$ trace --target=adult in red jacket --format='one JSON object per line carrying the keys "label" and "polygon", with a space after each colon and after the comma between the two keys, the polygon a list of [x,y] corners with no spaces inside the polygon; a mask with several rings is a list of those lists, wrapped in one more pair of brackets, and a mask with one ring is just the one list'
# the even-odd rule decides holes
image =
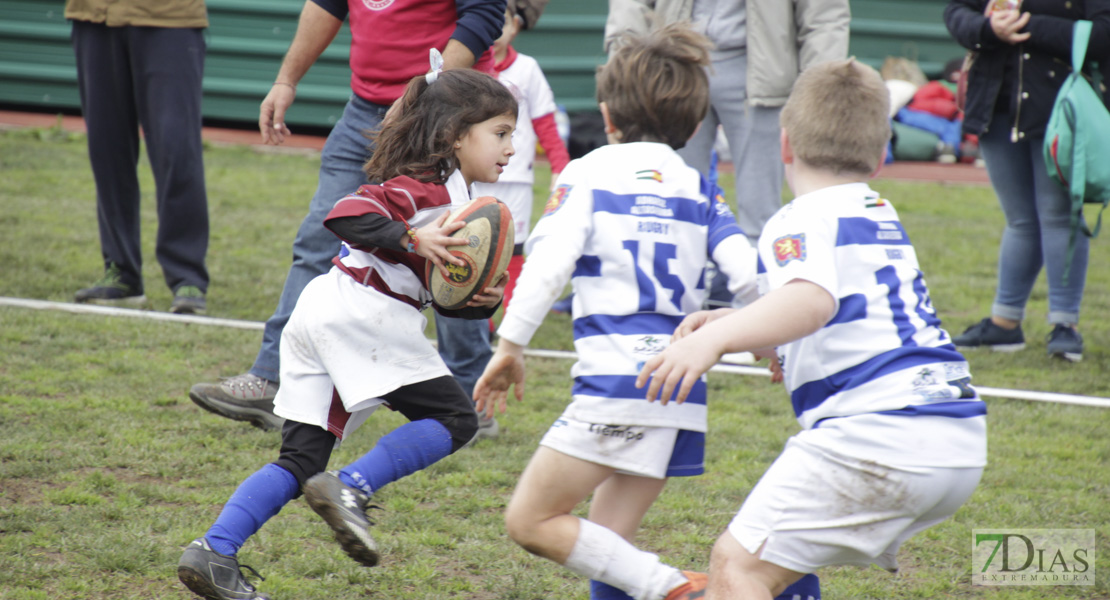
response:
{"label": "adult in red jacket", "polygon": [[[202,408],[232,419],[248,421],[264,429],[279,429],[283,420],[273,414],[273,400],[278,387],[280,337],[299,296],[309,281],[328,270],[339,249],[340,240],[323,226],[323,220],[336,201],[367,183],[362,167],[372,152],[364,132],[377,129],[390,105],[401,95],[408,80],[429,70],[429,50],[434,47],[442,51],[445,69],[472,67],[492,71],[493,58],[489,48],[502,31],[506,0],[307,0],[301,13],[298,28],[271,89],[261,105],[259,125],[264,143],[280,145],[291,132],[285,123],[286,113],[295,100],[297,84],[337,35],[344,20],[348,19],[352,36],[350,56],[352,94],[341,117],[329,135],[322,152],[318,187],[293,244],[293,260],[277,308],[266,324],[259,354],[249,372],[215,383],[197,383],[190,391],[190,398]],[[436,316],[440,355],[468,394],[491,356],[486,323]]]}

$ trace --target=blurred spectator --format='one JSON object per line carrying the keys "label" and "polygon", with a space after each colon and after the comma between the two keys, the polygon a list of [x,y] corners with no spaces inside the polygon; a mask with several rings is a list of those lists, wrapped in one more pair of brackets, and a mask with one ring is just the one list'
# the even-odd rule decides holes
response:
{"label": "blurred spectator", "polygon": [[986,347],[1000,351],[1018,351],[1026,345],[1021,325],[1033,286],[1043,266],[1047,273],[1050,334],[1046,343],[1049,355],[1072,361],[1082,360],[1083,342],[1077,328],[1087,269],[1089,245],[1086,236],[1077,236],[1070,272],[1065,280],[1065,262],[1070,234],[1070,200],[1065,190],[1049,178],[1042,151],[1047,121],[1070,62],[1075,20],[1085,19],[1095,22],[1086,59],[1104,64],[1110,55],[1110,0],[1075,0],[1064,3],[1048,0],[1025,0],[1018,9],[990,10],[988,0],[951,0],[944,11],[945,25],[958,43],[976,53],[968,74],[963,132],[979,135],[980,148],[1006,220],[999,251],[997,288],[990,314],[953,340],[958,347]]}
{"label": "blurred spectator", "polygon": [[524,263],[523,246],[529,235],[534,197],[534,163],[537,141],[550,162],[552,189],[558,175],[570,160],[565,146],[559,135],[555,116],[557,108],[552,90],[537,61],[530,56],[518,52],[511,44],[525,23],[514,2],[509,1],[505,14],[505,23],[501,36],[494,40],[494,71],[499,80],[513,91],[519,102],[517,126],[513,133],[514,154],[496,183],[474,183],[474,197],[492,196],[506,203],[512,213],[515,225],[515,246],[508,266],[509,280],[504,292],[503,307],[508,310],[512,294]]}
{"label": "blurred spectator", "polygon": [[140,152],[140,126],[155,180],[158,227],[155,250],[166,283],[174,294],[171,313],[205,313],[209,277],[205,264],[209,238],[209,222],[202,151],[202,79],[206,49],[204,32],[208,25],[205,1],[103,0],[67,0],[64,17],[72,21],[72,36],[82,111],[86,123],[89,155],[97,192],[97,216],[104,273],[100,281],[76,293],[75,302],[121,306],[145,307],[140,240],[140,190],[137,169]]}

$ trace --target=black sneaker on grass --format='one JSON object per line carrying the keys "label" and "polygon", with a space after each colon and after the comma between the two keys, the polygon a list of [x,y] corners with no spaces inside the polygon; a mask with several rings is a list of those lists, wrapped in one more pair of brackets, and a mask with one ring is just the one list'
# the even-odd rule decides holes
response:
{"label": "black sneaker on grass", "polygon": [[189,544],[179,560],[178,575],[181,582],[191,591],[206,600],[269,600],[269,597],[258,593],[242,574],[242,569],[246,569],[261,580],[265,580],[250,566],[240,565],[235,557],[221,554],[211,549],[204,537],[195,540]]}
{"label": "black sneaker on grass", "polygon": [[1072,327],[1062,324],[1056,324],[1047,338],[1047,349],[1050,356],[1074,362],[1082,361],[1083,345],[1082,336]]}
{"label": "black sneaker on grass", "polygon": [[1025,345],[1024,337],[1020,324],[1015,329],[1006,329],[994,324],[989,317],[966,329],[963,334],[953,338],[953,344],[959,348],[987,347],[992,350],[1000,352],[1015,352],[1024,349]]}
{"label": "black sneaker on grass", "polygon": [[369,533],[369,527],[373,524],[366,515],[367,508],[381,508],[369,503],[369,497],[361,491],[342,482],[335,471],[318,474],[309,479],[303,487],[304,496],[310,507],[325,520],[332,529],[341,547],[351,558],[365,566],[371,567],[377,565],[380,558],[376,543]]}
{"label": "black sneaker on grass", "polygon": [[208,411],[233,420],[246,421],[265,431],[281,430],[285,420],[274,414],[274,401],[278,387],[277,383],[247,373],[224,379],[219,383],[197,383],[190,389],[189,396],[194,403]]}
{"label": "black sneaker on grass", "polygon": [[190,314],[203,315],[206,311],[206,304],[205,293],[195,286],[189,285],[182,285],[175,292],[173,301],[170,308],[170,313],[183,314]]}
{"label": "black sneaker on grass", "polygon": [[129,285],[123,282],[119,268],[114,264],[109,264],[101,280],[95,283],[90,287],[79,290],[75,295],[75,302],[99,305],[134,308],[142,308],[146,306],[147,301],[141,286]]}

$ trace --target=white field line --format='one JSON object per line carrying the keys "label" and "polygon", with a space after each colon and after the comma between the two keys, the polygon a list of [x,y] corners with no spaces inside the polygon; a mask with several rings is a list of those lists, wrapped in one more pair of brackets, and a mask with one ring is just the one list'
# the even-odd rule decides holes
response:
{"label": "white field line", "polygon": [[[0,305],[41,310],[53,310],[73,313],[136,318],[151,320],[217,326],[253,330],[261,330],[265,327],[263,322],[190,315],[180,315],[163,312],[48,301],[32,300],[0,296]],[[1110,408],[1110,398],[1035,391],[975,386],[981,396],[1021,400]],[[765,368],[734,363],[750,362],[751,356],[742,354],[726,355],[727,362],[714,366],[710,371],[737,375],[770,376],[770,371]],[[570,351],[535,349],[526,349],[524,354],[534,357],[575,360],[577,353]]]}

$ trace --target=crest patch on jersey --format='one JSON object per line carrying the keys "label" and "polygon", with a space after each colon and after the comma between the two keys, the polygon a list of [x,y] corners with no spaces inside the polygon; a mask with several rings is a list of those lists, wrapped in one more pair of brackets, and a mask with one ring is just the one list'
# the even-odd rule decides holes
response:
{"label": "crest patch on jersey", "polygon": [[773,249],[776,261],[780,267],[785,265],[794,260],[804,261],[806,256],[805,233],[787,235],[777,238],[773,243]]}
{"label": "crest patch on jersey", "polygon": [[552,191],[546,204],[543,211],[543,217],[554,213],[562,206],[570,192],[573,186],[565,184],[560,184]]}
{"label": "crest patch on jersey", "polygon": [[393,4],[394,0],[363,0],[363,4],[367,8],[371,10],[378,11],[383,10]]}
{"label": "crest patch on jersey", "polygon": [[660,171],[653,169],[647,169],[647,170],[636,171],[637,180],[653,180],[662,184],[663,179]]}

